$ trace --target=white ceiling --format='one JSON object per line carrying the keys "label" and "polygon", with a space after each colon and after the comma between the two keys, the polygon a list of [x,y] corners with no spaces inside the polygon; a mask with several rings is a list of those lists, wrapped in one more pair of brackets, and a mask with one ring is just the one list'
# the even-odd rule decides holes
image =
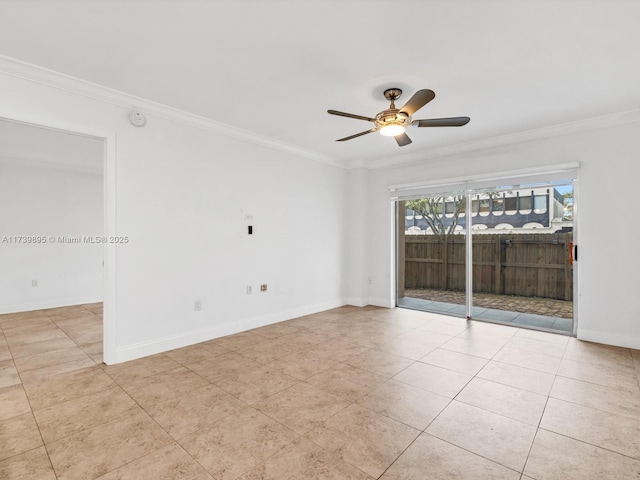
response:
{"label": "white ceiling", "polygon": [[[412,157],[435,149],[640,108],[640,63],[636,57],[640,41],[640,1],[634,0],[244,0],[136,0],[16,1],[4,0],[0,2],[0,54],[12,57],[196,114],[330,157],[346,165],[401,156]],[[392,139],[372,134],[340,144],[333,140],[371,128],[368,122],[327,115],[328,108],[370,116],[388,107],[381,91],[397,85],[405,90],[400,106],[416,89],[431,88],[437,97],[413,118],[469,116],[472,121],[465,127],[409,129],[413,144],[400,149]]]}

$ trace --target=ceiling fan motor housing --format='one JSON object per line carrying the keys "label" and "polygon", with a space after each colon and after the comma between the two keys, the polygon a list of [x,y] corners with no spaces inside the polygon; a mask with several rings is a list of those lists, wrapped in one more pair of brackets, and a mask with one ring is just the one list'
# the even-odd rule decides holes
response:
{"label": "ceiling fan motor housing", "polygon": [[411,117],[405,113],[401,112],[397,109],[394,108],[385,110],[377,114],[375,118],[375,122],[376,126],[380,129],[388,125],[398,125],[403,127],[407,127],[411,122]]}
{"label": "ceiling fan motor housing", "polygon": [[375,118],[376,129],[380,130],[387,126],[395,125],[399,127],[406,128],[411,122],[411,117],[395,107],[395,102],[402,94],[402,90],[398,88],[390,88],[384,91],[384,95],[387,100],[391,102],[390,108],[378,113]]}

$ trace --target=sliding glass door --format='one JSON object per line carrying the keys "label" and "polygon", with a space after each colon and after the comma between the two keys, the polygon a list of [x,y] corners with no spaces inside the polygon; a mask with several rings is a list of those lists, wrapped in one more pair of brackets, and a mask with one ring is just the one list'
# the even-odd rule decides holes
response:
{"label": "sliding glass door", "polygon": [[554,180],[503,186],[484,185],[475,188],[471,182],[466,182],[466,188],[435,194],[427,194],[397,201],[397,306],[531,328],[568,333],[573,332],[573,305],[574,185],[573,180]]}

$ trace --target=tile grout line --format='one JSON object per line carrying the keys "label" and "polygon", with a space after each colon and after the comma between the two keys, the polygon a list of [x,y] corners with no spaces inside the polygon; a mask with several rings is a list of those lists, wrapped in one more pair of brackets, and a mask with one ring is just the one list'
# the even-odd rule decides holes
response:
{"label": "tile grout line", "polygon": [[543,431],[569,439],[573,441],[587,445],[602,450],[621,456],[634,461],[635,462],[640,462],[640,457],[635,457],[601,446],[579,439],[560,433],[552,431],[542,427],[540,427],[539,430]]}
{"label": "tile grout line", "polygon": [[523,467],[521,474],[524,475],[524,473],[536,440],[539,432],[541,428],[540,427],[546,411],[552,389],[553,389],[553,385],[557,379],[557,375],[556,375],[552,384],[549,394],[546,399],[545,404],[539,419],[538,424],[536,428],[535,434],[528,451]]}

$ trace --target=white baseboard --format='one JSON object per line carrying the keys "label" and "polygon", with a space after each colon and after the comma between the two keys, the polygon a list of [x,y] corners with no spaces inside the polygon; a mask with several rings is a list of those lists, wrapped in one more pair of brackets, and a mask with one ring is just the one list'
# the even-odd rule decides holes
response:
{"label": "white baseboard", "polygon": [[343,300],[336,300],[313,305],[296,308],[287,311],[226,323],[209,328],[192,331],[185,333],[124,346],[117,348],[114,357],[115,361],[109,364],[116,364],[156,354],[237,333],[303,316],[312,314],[339,307],[347,303]]}
{"label": "white baseboard", "polygon": [[92,297],[53,299],[39,300],[22,304],[6,305],[0,305],[0,314],[4,314],[21,312],[25,312],[44,309],[61,307],[103,302],[102,296],[93,296]]}
{"label": "white baseboard", "polygon": [[594,330],[577,328],[577,338],[580,340],[615,346],[640,350],[640,336],[624,335],[616,333],[602,332]]}
{"label": "white baseboard", "polygon": [[390,299],[376,298],[371,298],[371,296],[368,300],[368,304],[385,308],[393,308],[395,307],[395,303],[390,300]]}
{"label": "white baseboard", "polygon": [[394,308],[395,304],[388,299],[374,298],[369,298],[365,299],[359,298],[351,297],[347,299],[347,304],[353,306],[360,307],[364,307],[370,305],[377,306],[385,308]]}
{"label": "white baseboard", "polygon": [[366,299],[353,297],[349,297],[348,299],[347,297],[346,303],[347,305],[359,307],[363,307],[368,305],[368,301]]}

